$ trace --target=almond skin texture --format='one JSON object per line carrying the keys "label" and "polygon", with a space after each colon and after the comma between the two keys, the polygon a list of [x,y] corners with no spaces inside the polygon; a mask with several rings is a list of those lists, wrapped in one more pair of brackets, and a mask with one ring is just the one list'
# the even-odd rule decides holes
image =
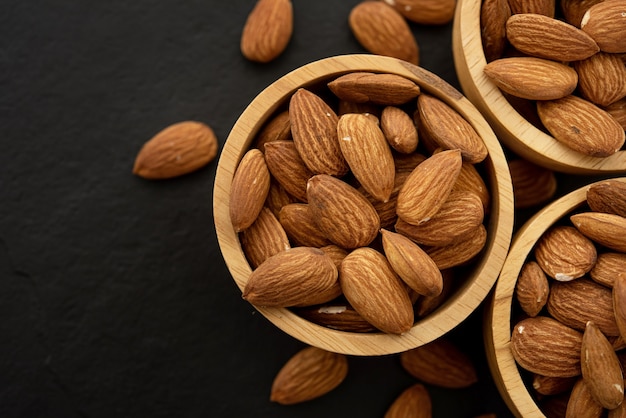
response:
{"label": "almond skin texture", "polygon": [[489,189],[481,175],[473,164],[464,162],[459,173],[457,180],[453,188],[453,191],[468,191],[474,193],[481,199],[485,213],[489,213],[491,200]]}
{"label": "almond skin texture", "polygon": [[567,404],[567,408],[565,414],[565,418],[600,418],[604,412],[603,408],[593,397],[587,384],[584,379],[578,379],[572,390]]}
{"label": "almond skin texture", "polygon": [[372,204],[379,216],[380,220],[380,224],[382,228],[389,228],[393,227],[397,220],[396,208],[397,198],[399,192],[406,179],[410,173],[408,172],[396,172],[394,182],[394,188],[387,202],[381,202],[373,197],[360,185],[358,189]]}
{"label": "almond skin texture", "polygon": [[315,347],[306,347],[290,358],[279,371],[275,377],[271,388],[270,401],[285,405],[291,405],[312,400],[328,393],[341,384],[347,375],[348,371],[348,361],[345,355],[326,351]]}
{"label": "almond skin texture", "polygon": [[403,391],[393,402],[385,413],[384,418],[432,418],[432,403],[430,395],[428,391],[424,385],[420,383],[416,383]]}
{"label": "almond skin texture", "polygon": [[403,110],[394,106],[388,106],[383,109],[380,120],[380,125],[386,139],[391,147],[398,152],[407,154],[414,152],[417,147],[419,141],[417,129],[413,123],[412,118]]}
{"label": "almond skin texture", "polygon": [[592,211],[599,212],[610,213],[626,217],[626,183],[611,179],[592,184],[589,188],[586,196],[587,202]]}
{"label": "almond skin texture", "polygon": [[251,149],[245,153],[234,174],[231,186],[230,201],[229,210],[232,224],[236,232],[240,232],[250,226],[256,219],[263,207],[268,195],[270,186],[270,174],[263,155],[258,149]]}
{"label": "almond skin texture", "polygon": [[291,140],[291,126],[288,111],[283,111],[268,121],[257,135],[255,139],[255,144],[254,146],[264,152],[264,144],[270,142],[280,140]]}
{"label": "almond skin texture", "polygon": [[581,371],[580,356],[582,344],[582,334],[552,318],[543,316],[538,316],[533,318],[527,318],[517,323],[513,328],[511,339],[511,348],[513,356],[519,365],[528,371],[546,376],[561,377],[570,377],[579,375]]}
{"label": "almond skin texture", "polygon": [[626,131],[626,97],[613,103],[605,108],[605,109]]}
{"label": "almond skin texture", "polygon": [[240,43],[240,48],[243,55],[249,60],[264,63],[270,62],[279,56],[287,46],[291,37],[293,29],[293,14],[292,5],[290,0],[258,0],[253,9],[250,13],[244,26]]}
{"label": "almond skin texture", "polygon": [[428,132],[428,136],[440,147],[446,150],[460,149],[464,161],[475,164],[484,160],[487,155],[487,150],[481,138],[472,126],[458,112],[441,100],[432,96],[425,94],[421,94],[418,98],[418,108],[420,128]]}
{"label": "almond skin texture", "polygon": [[216,157],[218,149],[218,141],[212,129],[208,126],[200,122],[190,121],[184,121],[169,126],[158,133],[143,145],[134,162],[133,173],[138,176],[147,179],[166,179],[184,175],[199,169],[209,163]]}
{"label": "almond skin texture", "polygon": [[598,255],[597,260],[593,268],[589,274],[592,280],[607,287],[612,288],[618,275],[626,272],[626,254],[614,252],[605,252]]}
{"label": "almond skin texture", "polygon": [[366,246],[372,242],[377,235],[380,228],[380,219],[374,207],[365,197],[354,188],[343,181],[327,175],[316,175],[309,180],[307,191],[309,205],[312,215],[317,221],[317,225],[325,236],[333,243],[345,249],[350,249]]}
{"label": "almond skin texture", "polygon": [[318,228],[316,220],[312,214],[308,204],[300,203],[291,203],[282,207],[279,213],[278,218],[286,233],[290,240],[297,246],[322,247],[330,244],[330,242]]}
{"label": "almond skin texture", "polygon": [[269,208],[264,207],[259,214],[255,222],[240,234],[240,241],[245,254],[250,263],[253,268],[257,267],[268,258],[291,247],[286,233],[279,221],[274,215]]}
{"label": "almond skin texture", "polygon": [[308,90],[301,88],[292,95],[289,105],[289,110],[293,140],[300,155],[306,166],[315,174],[325,174],[339,176],[346,174],[348,170],[348,166],[341,152],[337,135],[337,126],[338,118],[334,111],[318,96]]}
{"label": "almond skin texture", "polygon": [[595,4],[596,4],[601,2],[605,0],[560,0],[560,6],[566,21],[571,24],[579,28],[583,17],[585,13],[589,8]]}
{"label": "almond skin texture", "polygon": [[597,43],[600,47],[602,51],[612,53],[622,53],[626,52],[626,4],[621,0],[606,0],[590,7],[586,12],[581,21],[581,29],[590,35]]}
{"label": "almond skin texture", "polygon": [[481,38],[486,60],[488,62],[501,58],[505,49],[507,43],[506,34],[506,22],[511,15],[511,11],[508,0],[483,0],[481,7],[480,16]]}
{"label": "almond skin texture", "polygon": [[613,409],[618,407],[622,402],[624,398],[624,381],[619,360],[611,344],[597,326],[590,320],[586,325],[582,341],[581,362],[582,376],[594,400],[607,409]]}
{"label": "almond skin texture", "polygon": [[396,213],[407,223],[418,225],[429,220],[436,214],[447,199],[459,175],[462,164],[461,152],[457,150],[448,150],[433,155],[417,166],[407,178],[398,195]]}
{"label": "almond skin texture", "polygon": [[595,104],[604,107],[609,105],[621,99],[626,96],[626,67],[622,61],[617,55],[603,52],[600,52],[584,60],[579,61],[574,64],[575,71],[578,73],[579,89],[583,97]]}
{"label": "almond skin texture", "polygon": [[533,378],[532,387],[538,394],[545,395],[555,395],[570,391],[579,378],[578,376],[565,378],[544,376],[535,374]]}
{"label": "almond skin texture", "polygon": [[269,258],[251,273],[243,292],[243,298],[254,305],[269,307],[283,307],[312,304],[317,293],[322,293],[335,286],[338,276],[338,272],[333,261],[320,249],[309,247],[296,247],[277,254]]}
{"label": "almond skin texture", "polygon": [[383,0],[388,4],[393,7],[403,16],[407,19],[418,24],[429,25],[442,25],[448,23],[453,19],[456,5],[456,0]]}
{"label": "almond skin texture", "polygon": [[277,140],[265,144],[265,159],[269,170],[272,175],[285,189],[290,194],[302,202],[306,202],[306,186],[309,178],[313,176],[313,172],[309,170],[300,156],[293,141],[285,140]]}
{"label": "almond skin texture", "polygon": [[624,130],[611,115],[587,100],[571,95],[557,100],[537,102],[537,110],[542,123],[554,137],[558,141],[580,153],[594,157],[606,157],[612,155],[622,147],[626,138]]}
{"label": "almond skin texture", "polygon": [[509,169],[513,186],[515,208],[527,208],[535,206],[548,201],[553,198],[557,188],[557,182],[556,177],[553,171],[523,159],[513,159],[508,162]]}
{"label": "almond skin texture", "polygon": [[265,202],[265,206],[267,206],[278,219],[280,210],[283,206],[292,203],[298,202],[297,199],[288,193],[286,191],[283,186],[274,179],[270,177],[270,186],[268,194]]}
{"label": "almond skin texture", "polygon": [[515,289],[515,294],[522,310],[531,317],[537,316],[541,311],[547,302],[550,288],[548,280],[545,274],[538,264],[534,261],[527,261],[523,266],[520,272]]}
{"label": "almond skin texture", "polygon": [[506,26],[507,39],[518,50],[531,56],[559,61],[574,61],[586,59],[600,50],[593,38],[579,28],[554,18],[538,14],[526,13],[528,14],[513,14],[508,20]]}
{"label": "almond skin texture", "polygon": [[394,160],[386,139],[376,120],[364,114],[346,114],[340,117],[337,127],[337,133],[342,153],[353,174],[365,190],[376,199],[383,202],[388,201],[393,190],[395,173]]}
{"label": "almond skin texture", "polygon": [[348,254],[340,266],[340,283],[347,300],[361,316],[381,331],[392,334],[401,334],[411,329],[414,321],[413,307],[411,301],[404,285],[392,269],[384,255],[369,247],[363,247],[355,250]]}
{"label": "almond skin texture", "polygon": [[362,1],[351,10],[348,21],[350,29],[357,40],[366,50],[374,54],[394,57],[418,65],[419,61],[419,48],[414,36],[404,17],[388,4],[378,1]]}
{"label": "almond skin texture", "polygon": [[578,213],[570,217],[571,221],[580,232],[593,241],[606,247],[621,252],[626,252],[626,218],[619,215],[595,212]]}
{"label": "almond skin texture", "polygon": [[570,281],[581,277],[591,270],[597,259],[597,253],[594,244],[574,227],[568,226],[554,226],[544,233],[538,242],[535,247],[534,254],[536,261],[546,274],[559,281]]}
{"label": "almond skin texture", "polygon": [[556,62],[534,57],[510,57],[496,60],[487,64],[484,69],[485,74],[502,90],[514,96],[530,100],[549,100],[558,99],[571,94],[576,88],[578,81],[578,74],[572,67]]}
{"label": "almond skin texture", "polygon": [[429,247],[425,250],[441,270],[463,265],[469,262],[481,252],[485,245],[487,235],[486,228],[481,224],[472,232],[462,240],[456,241],[448,245],[440,247]]}
{"label": "almond skin texture", "polygon": [[328,87],[336,96],[342,100],[357,103],[370,103],[382,105],[400,105],[404,104],[418,96],[422,90],[412,81],[398,75],[392,74],[382,74],[363,72],[353,72],[339,77],[328,83]]}
{"label": "almond skin texture", "polygon": [[544,15],[550,17],[554,17],[555,11],[555,0],[508,0],[512,13],[514,14],[531,13]]}
{"label": "almond skin texture", "polygon": [[470,358],[457,346],[445,337],[441,337],[427,344],[404,352],[400,354],[401,366],[411,375],[422,382],[440,387],[456,389],[469,387],[478,381],[475,368]]}

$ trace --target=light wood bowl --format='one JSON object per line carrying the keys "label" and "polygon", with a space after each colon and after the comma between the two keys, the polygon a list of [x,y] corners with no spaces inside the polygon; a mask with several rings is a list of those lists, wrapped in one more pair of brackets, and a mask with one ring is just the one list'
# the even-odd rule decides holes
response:
{"label": "light wood bowl", "polygon": [[482,72],[487,63],[483,50],[481,38],[480,17],[481,0],[458,0],[453,28],[453,50],[455,65],[460,84],[465,95],[482,113],[504,145],[518,155],[537,164],[556,171],[574,174],[613,174],[626,173],[626,151],[622,150],[606,158],[590,157],[572,150],[538,128],[521,116],[507,100],[496,85]]}
{"label": "light wood bowl", "polygon": [[511,181],[503,150],[488,124],[472,104],[457,90],[437,76],[421,68],[394,58],[363,54],[332,57],[311,63],[297,69],[280,78],[265,89],[251,102],[236,122],[223,147],[217,168],[214,190],[214,219],[218,241],[225,261],[237,286],[242,291],[251,272],[251,268],[242,250],[239,239],[232,226],[229,214],[230,187],[236,167],[261,127],[275,111],[286,104],[290,97],[298,88],[323,84],[345,73],[360,71],[397,74],[414,81],[425,91],[443,100],[465,117],[482,137],[490,154],[483,163],[486,174],[486,182],[492,193],[487,242],[482,256],[467,274],[466,282],[436,311],[415,323],[411,330],[400,336],[378,333],[354,333],[335,330],[309,322],[285,308],[267,308],[255,306],[269,321],[291,336],[305,343],[331,351],[355,355],[381,355],[401,352],[427,343],[446,333],[468,317],[487,296],[499,274],[510,244],[513,222],[513,199]]}
{"label": "light wood bowl", "polygon": [[[569,214],[586,204],[586,192],[592,183],[567,194],[540,210],[521,227],[515,234],[510,250],[492,295],[488,298],[484,328],[484,337],[488,363],[498,390],[511,410],[517,417],[530,418],[545,417],[523,381],[522,374],[513,357],[510,346],[513,300],[517,279],[523,265],[533,249],[536,243],[546,230]],[[626,182],[626,178],[616,179]]]}

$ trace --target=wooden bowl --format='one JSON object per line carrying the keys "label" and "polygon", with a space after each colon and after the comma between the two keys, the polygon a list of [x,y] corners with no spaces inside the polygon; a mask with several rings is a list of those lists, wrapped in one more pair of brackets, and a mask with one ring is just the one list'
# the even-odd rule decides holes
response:
{"label": "wooden bowl", "polygon": [[[539,239],[550,227],[577,209],[586,204],[586,193],[592,183],[567,194],[540,210],[521,227],[515,234],[509,252],[493,293],[488,300],[484,329],[484,337],[488,363],[498,390],[511,410],[516,416],[526,418],[545,417],[529,391],[523,380],[522,373],[514,359],[510,347],[510,341],[512,330],[512,319],[513,297],[517,280],[522,267]],[[617,179],[626,182],[626,178]]]}
{"label": "wooden bowl", "polygon": [[460,84],[465,95],[479,110],[485,117],[504,146],[520,156],[537,164],[556,171],[575,174],[616,174],[626,172],[626,151],[622,150],[606,158],[590,157],[574,151],[536,127],[517,112],[494,83],[482,72],[487,63],[483,50],[481,38],[480,15],[481,0],[458,0],[453,28],[453,49],[455,65]]}
{"label": "wooden bowl", "polygon": [[346,73],[360,71],[397,74],[413,81],[425,91],[443,100],[467,119],[483,139],[489,154],[483,163],[487,185],[491,191],[491,201],[487,242],[480,258],[471,268],[463,285],[437,310],[414,324],[411,330],[400,336],[381,333],[354,333],[335,330],[309,322],[288,309],[256,307],[268,320],[291,336],[307,344],[335,352],[357,355],[380,355],[401,352],[427,343],[443,335],[464,320],[485,298],[495,282],[506,256],[512,235],[513,215],[512,185],[503,150],[486,121],[462,94],[437,76],[421,68],[397,59],[365,54],[332,57],[311,63],[297,69],[280,78],[265,89],[253,100],[238,119],[224,145],[217,168],[214,190],[214,218],[218,241],[226,263],[237,286],[243,290],[251,270],[230,220],[229,211],[230,187],[236,167],[261,127],[280,107],[285,105],[297,88],[324,84]]}

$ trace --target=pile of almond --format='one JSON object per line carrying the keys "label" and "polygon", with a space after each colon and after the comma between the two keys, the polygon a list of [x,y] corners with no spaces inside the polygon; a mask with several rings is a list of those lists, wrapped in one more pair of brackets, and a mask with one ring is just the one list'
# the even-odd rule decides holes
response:
{"label": "pile of almond", "polygon": [[290,98],[286,108],[279,111],[264,125],[236,169],[231,186],[230,215],[234,229],[239,233],[242,248],[253,270],[243,291],[243,298],[255,305],[269,307],[289,307],[308,320],[337,329],[354,332],[380,331],[400,335],[411,329],[416,319],[435,310],[464,278],[453,268],[468,265],[480,254],[486,242],[485,212],[490,208],[490,196],[479,165],[487,157],[487,149],[472,125],[442,100],[423,92],[415,82],[394,74],[353,72],[338,77],[324,85],[298,89]]}
{"label": "pile of almond", "polygon": [[518,365],[529,372],[529,386],[547,416],[586,417],[600,417],[608,410],[608,417],[624,417],[626,413],[623,370],[626,365],[626,231],[626,183],[618,180],[606,180],[589,186],[586,204],[548,229],[537,242],[530,257],[525,261],[517,281],[515,292],[516,308],[521,308],[521,317],[514,320],[511,338],[511,350]]}
{"label": "pile of almond", "polygon": [[483,71],[501,90],[511,103],[528,121],[549,132],[557,141],[582,154],[594,157],[608,157],[622,149],[625,141],[626,116],[626,3],[622,0],[540,0],[526,1],[518,0],[483,0],[481,11],[481,33],[487,64]]}

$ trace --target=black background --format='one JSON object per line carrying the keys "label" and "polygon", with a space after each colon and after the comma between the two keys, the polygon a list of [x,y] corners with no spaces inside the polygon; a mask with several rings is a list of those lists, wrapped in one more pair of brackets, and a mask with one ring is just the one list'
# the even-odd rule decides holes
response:
{"label": "black background", "polygon": [[[142,144],[167,125],[184,120],[199,120],[212,126],[222,145],[237,118],[254,96],[277,78],[308,62],[334,55],[363,52],[346,24],[350,9],[360,1],[294,1],[294,33],[286,52],[270,64],[254,64],[241,57],[238,39],[253,0],[203,1],[32,1],[4,0],[0,9],[0,353],[0,417],[381,417],[394,398],[415,380],[401,369],[397,356],[349,358],[350,371],[344,383],[330,394],[305,404],[287,407],[269,403],[269,389],[277,370],[304,345],[278,330],[243,300],[225,265],[216,241],[212,213],[213,183],[217,161],[190,175],[166,181],[147,181],[131,175],[133,161]],[[435,417],[471,417],[492,411],[502,418],[511,416],[493,385],[482,350],[482,307],[449,335],[474,359],[481,382],[465,390],[445,390],[430,386]],[[421,49],[421,64],[458,88],[451,49],[452,24],[432,28],[411,24]],[[560,176],[560,194],[589,179]],[[518,224],[532,212],[519,212]]]}

